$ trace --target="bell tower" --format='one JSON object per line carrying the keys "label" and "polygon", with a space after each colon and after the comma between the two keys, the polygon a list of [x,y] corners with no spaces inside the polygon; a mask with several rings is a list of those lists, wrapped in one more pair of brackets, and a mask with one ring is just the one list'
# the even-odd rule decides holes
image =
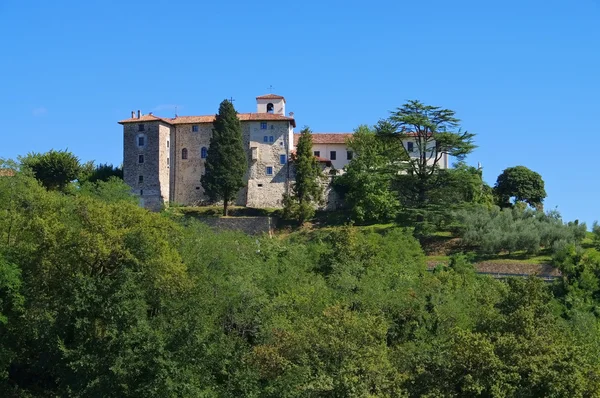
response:
{"label": "bell tower", "polygon": [[268,94],[256,97],[257,103],[257,113],[269,113],[281,115],[285,116],[285,98],[282,96],[274,94]]}

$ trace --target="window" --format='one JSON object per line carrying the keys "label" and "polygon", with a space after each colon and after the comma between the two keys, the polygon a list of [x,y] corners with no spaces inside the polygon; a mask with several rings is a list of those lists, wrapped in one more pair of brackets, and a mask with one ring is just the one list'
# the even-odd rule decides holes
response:
{"label": "window", "polygon": [[201,150],[201,158],[203,159],[207,158],[207,149],[206,147],[202,147]]}
{"label": "window", "polygon": [[314,151],[314,156],[316,157],[320,157],[320,151]]}
{"label": "window", "polygon": [[266,142],[264,143],[268,142],[268,138],[269,140],[268,136],[264,136],[263,138],[263,142]]}
{"label": "window", "polygon": [[140,190],[140,196],[143,196],[143,190]]}
{"label": "window", "polygon": [[414,143],[412,142],[407,142],[407,151],[409,152],[413,152],[414,150]]}
{"label": "window", "polygon": [[143,175],[139,175],[138,178],[138,183],[140,183],[140,184],[144,182],[144,180]]}
{"label": "window", "polygon": [[286,163],[286,156],[287,155],[284,154],[280,155],[280,163],[281,165],[285,165]]}
{"label": "window", "polygon": [[145,146],[145,136],[141,135],[142,136],[138,136],[138,146],[141,147]]}
{"label": "window", "polygon": [[330,151],[330,160],[336,160],[336,151]]}
{"label": "window", "polygon": [[267,167],[266,168],[266,175],[271,176],[273,175],[273,167],[269,166]]}
{"label": "window", "polygon": [[274,107],[273,103],[268,103],[267,106],[267,113],[274,113]]}
{"label": "window", "polygon": [[167,141],[166,144],[167,148],[171,147],[170,146],[170,141]]}
{"label": "window", "polygon": [[260,127],[261,125],[261,129],[267,129],[267,123],[265,122],[261,122]]}
{"label": "window", "polygon": [[188,159],[188,152],[187,148],[183,148],[182,151],[182,159],[184,160]]}
{"label": "window", "polygon": [[143,132],[141,131],[145,131],[145,127],[144,124],[139,124],[138,127],[138,131]]}
{"label": "window", "polygon": [[171,167],[170,166],[170,158],[167,157],[166,161],[167,165],[167,168]]}
{"label": "window", "polygon": [[143,164],[144,162],[144,155],[140,155],[142,154],[138,155],[138,162],[139,164]]}
{"label": "window", "polygon": [[274,142],[274,136],[269,136],[269,142],[272,143]]}
{"label": "window", "polygon": [[274,125],[272,125],[274,124],[270,125],[270,129],[273,130],[274,130]]}
{"label": "window", "polygon": [[353,158],[353,152],[351,151],[347,151],[347,160],[352,160]]}
{"label": "window", "polygon": [[192,128],[192,132],[198,132],[198,125],[193,125]]}

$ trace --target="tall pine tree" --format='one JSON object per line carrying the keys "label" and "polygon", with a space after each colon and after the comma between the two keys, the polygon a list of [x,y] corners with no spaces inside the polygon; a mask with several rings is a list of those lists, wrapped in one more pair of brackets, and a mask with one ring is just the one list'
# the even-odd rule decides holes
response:
{"label": "tall pine tree", "polygon": [[247,169],[246,151],[244,150],[241,125],[234,107],[230,101],[224,100],[220,105],[218,113],[213,124],[213,129],[205,165],[205,173],[201,179],[201,183],[207,196],[214,202],[219,200],[223,200],[223,215],[228,216],[228,205],[230,201],[235,199],[240,189],[245,186],[243,179]]}
{"label": "tall pine tree", "polygon": [[297,220],[301,223],[315,215],[315,205],[322,202],[323,189],[321,183],[323,176],[317,160],[312,151],[312,134],[309,128],[305,127],[301,132],[295,153],[292,158],[293,163],[295,167],[295,182],[292,188],[291,195],[284,194],[284,215],[288,218],[292,218]]}

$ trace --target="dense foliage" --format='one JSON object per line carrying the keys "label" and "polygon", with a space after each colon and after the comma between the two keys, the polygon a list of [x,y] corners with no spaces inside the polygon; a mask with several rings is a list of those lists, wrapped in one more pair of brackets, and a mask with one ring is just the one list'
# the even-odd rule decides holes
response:
{"label": "dense foliage", "polygon": [[421,207],[427,205],[429,199],[428,194],[432,186],[432,181],[436,176],[436,172],[441,166],[443,155],[452,156],[458,160],[462,160],[476,148],[473,141],[475,134],[460,131],[459,127],[460,119],[456,118],[454,111],[436,106],[427,105],[417,100],[411,100],[401,106],[391,113],[389,120],[396,130],[394,134],[398,139],[407,140],[414,143],[415,153],[409,153],[407,146],[401,146],[410,160],[404,163],[408,175],[414,178],[414,189]]}
{"label": "dense foliage", "polygon": [[229,202],[235,199],[245,184],[243,179],[248,167],[243,141],[241,124],[237,116],[237,113],[231,101],[223,100],[213,123],[213,129],[205,165],[205,171],[200,180],[205,193],[213,202],[223,200],[223,213],[226,217]]}
{"label": "dense foliage", "polygon": [[[383,234],[350,227],[323,229],[279,239],[254,238],[235,233],[215,233],[199,222],[148,212],[127,201],[122,180],[99,181],[70,194],[47,190],[26,172],[0,178],[0,391],[7,397],[60,396],[85,397],[391,397],[537,396],[592,397],[600,390],[600,352],[598,300],[599,254],[594,250],[584,253],[566,244],[557,255],[567,278],[552,286],[534,278],[499,281],[477,275],[463,257],[454,257],[449,267],[426,271],[424,253],[409,231],[396,227]],[[513,219],[536,221],[538,226],[559,224],[552,216],[529,212]]]}
{"label": "dense foliage", "polygon": [[[342,194],[345,204],[350,211],[352,219],[360,223],[369,222],[387,222],[395,219],[400,206],[398,196],[391,187],[397,175],[394,159],[390,159],[389,154],[393,153],[397,156],[402,155],[398,148],[399,140],[386,140],[373,129],[366,126],[359,126],[347,144],[354,154],[352,161],[345,167],[345,173],[335,179],[336,189]],[[395,145],[397,151],[391,151]]]}
{"label": "dense foliage", "polygon": [[82,170],[82,166],[79,159],[72,153],[66,150],[51,150],[45,153],[31,153],[25,156],[20,159],[21,165],[24,169],[30,170],[46,189],[65,191],[71,182],[79,178]]}
{"label": "dense foliage", "polygon": [[323,176],[318,161],[313,154],[312,145],[312,135],[309,128],[305,127],[301,132],[296,146],[296,150],[291,159],[294,166],[295,175],[294,182],[291,187],[291,192],[283,194],[283,200],[284,208],[283,213],[285,218],[294,219],[301,223],[313,217],[315,213],[315,207],[323,202]]}
{"label": "dense foliage", "polygon": [[508,252],[525,251],[529,253],[538,253],[542,248],[555,249],[561,248],[567,244],[578,243],[586,236],[586,225],[577,223],[564,223],[557,212],[551,211],[546,213],[521,207],[502,209],[495,207],[474,206],[457,212],[456,217],[459,223],[458,232],[465,245],[474,247],[480,252],[486,254],[492,254],[504,251]]}
{"label": "dense foliage", "polygon": [[531,170],[524,166],[516,166],[505,169],[498,177],[494,189],[496,195],[498,199],[498,204],[502,207],[511,207],[511,198],[516,202],[523,202],[535,208],[542,208],[543,202],[546,196],[546,192],[544,186],[544,182],[540,174]]}
{"label": "dense foliage", "polygon": [[107,181],[111,178],[118,178],[123,179],[123,171],[122,167],[114,166],[108,163],[95,165],[91,162],[87,162],[89,163],[84,164],[82,174],[79,179],[83,181],[91,182],[93,183],[99,181]]}

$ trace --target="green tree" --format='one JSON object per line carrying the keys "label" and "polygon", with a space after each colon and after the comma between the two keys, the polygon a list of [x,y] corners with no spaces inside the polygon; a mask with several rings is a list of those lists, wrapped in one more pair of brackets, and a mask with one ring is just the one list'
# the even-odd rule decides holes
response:
{"label": "green tree", "polygon": [[235,199],[240,189],[245,186],[244,177],[248,166],[243,141],[241,125],[234,107],[230,101],[224,100],[220,105],[218,113],[213,124],[212,135],[205,165],[205,173],[201,179],[201,183],[207,196],[213,201],[223,200],[223,215],[228,216],[228,203]]}
{"label": "green tree", "polygon": [[315,213],[315,205],[323,202],[322,172],[317,159],[313,154],[312,147],[312,134],[310,128],[306,127],[301,131],[295,154],[291,155],[295,171],[295,181],[291,188],[291,194],[284,194],[283,198],[284,208],[284,216],[287,218],[296,219],[301,223],[313,217]]}
{"label": "green tree", "polygon": [[435,106],[426,105],[417,100],[411,100],[391,113],[389,120],[396,127],[395,136],[406,142],[410,141],[414,143],[413,153],[409,153],[407,145],[401,147],[410,161],[403,163],[410,177],[416,179],[412,185],[418,200],[418,207],[425,207],[429,199],[428,194],[434,188],[435,174],[440,167],[440,162],[444,155],[452,156],[459,160],[463,159],[476,148],[473,142],[474,134],[457,130],[460,120],[456,118],[454,111]]}
{"label": "green tree", "polygon": [[524,166],[516,166],[505,169],[498,177],[494,189],[497,198],[501,207],[511,207],[510,199],[514,199],[514,202],[523,202],[535,208],[542,209],[544,200],[546,196],[546,192],[544,186],[544,182],[540,174],[531,170]]}
{"label": "green tree", "polygon": [[100,179],[95,182],[84,182],[77,193],[79,195],[93,197],[108,202],[126,201],[135,204],[139,203],[139,198],[131,194],[131,188],[120,178],[114,176],[105,181]]}
{"label": "green tree", "polygon": [[359,222],[385,222],[394,219],[399,207],[398,197],[392,190],[392,182],[395,177],[393,163],[387,154],[392,153],[398,154],[398,151],[389,151],[389,146],[397,144],[397,141],[384,140],[373,130],[364,125],[358,127],[352,137],[348,140],[347,145],[353,152],[355,156],[346,167],[343,175],[335,178],[336,189],[342,193],[345,204],[350,210],[353,219]]}
{"label": "green tree", "polygon": [[123,171],[121,167],[106,163],[107,164],[99,164],[94,167],[93,163],[89,162],[82,167],[82,176],[78,179],[90,182],[105,181],[105,182],[114,177],[121,179],[123,179]]}
{"label": "green tree", "polygon": [[79,178],[82,167],[79,159],[72,153],[66,150],[50,150],[49,152],[43,153],[31,153],[26,156],[19,159],[23,167],[32,171],[35,177],[41,182],[43,186],[50,190],[58,190],[64,192],[70,183]]}

